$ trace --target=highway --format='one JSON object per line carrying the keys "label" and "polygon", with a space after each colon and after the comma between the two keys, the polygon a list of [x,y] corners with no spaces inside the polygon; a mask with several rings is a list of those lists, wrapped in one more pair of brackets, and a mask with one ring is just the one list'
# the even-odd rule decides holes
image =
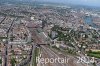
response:
{"label": "highway", "polygon": [[37,46],[33,43],[31,55],[33,55],[31,57],[30,66],[34,65],[33,64],[33,60],[34,52],[36,47]]}

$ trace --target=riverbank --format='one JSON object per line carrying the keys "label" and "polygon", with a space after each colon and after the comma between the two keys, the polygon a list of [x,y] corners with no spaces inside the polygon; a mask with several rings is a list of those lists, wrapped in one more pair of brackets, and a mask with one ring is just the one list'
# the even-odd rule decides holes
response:
{"label": "riverbank", "polygon": [[[96,17],[93,19],[93,23],[97,25],[97,26],[100,26],[100,17]],[[99,27],[99,28],[100,28],[100,27]]]}
{"label": "riverbank", "polygon": [[[84,19],[85,24],[89,24],[88,25],[94,28],[100,28],[100,22],[98,21],[97,23],[95,18],[94,20],[94,17],[90,16],[85,16]],[[100,18],[99,17],[99,19],[100,19]],[[98,23],[99,23],[99,24],[98,25]]]}

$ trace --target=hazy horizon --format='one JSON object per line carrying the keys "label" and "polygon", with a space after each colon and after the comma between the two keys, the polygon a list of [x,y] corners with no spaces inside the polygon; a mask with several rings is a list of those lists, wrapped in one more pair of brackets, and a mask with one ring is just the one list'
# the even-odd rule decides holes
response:
{"label": "hazy horizon", "polygon": [[82,5],[93,6],[100,7],[100,0],[58,0],[60,1],[56,0],[34,0],[37,1],[49,2],[60,3],[69,4]]}
{"label": "hazy horizon", "polygon": [[2,2],[3,1],[7,2],[8,1],[12,2],[10,1],[21,1],[30,2],[35,1],[42,2],[46,2],[59,3],[66,4],[79,5],[91,6],[100,7],[100,0],[0,0]]}

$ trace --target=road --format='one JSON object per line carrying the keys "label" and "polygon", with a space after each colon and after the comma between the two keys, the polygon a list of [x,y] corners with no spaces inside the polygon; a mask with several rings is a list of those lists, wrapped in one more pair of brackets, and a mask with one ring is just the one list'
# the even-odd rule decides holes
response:
{"label": "road", "polygon": [[10,26],[7,31],[7,38],[5,46],[5,52],[4,59],[5,57],[5,62],[4,66],[8,66],[8,62],[7,64],[8,60],[8,41],[9,37],[8,34],[13,27],[14,23],[14,22],[16,19],[16,17],[13,21],[12,19],[12,22]]}
{"label": "road", "polygon": [[33,42],[32,51],[31,55],[33,55],[31,57],[30,66],[34,65],[33,64],[33,59],[34,53],[36,46]]}

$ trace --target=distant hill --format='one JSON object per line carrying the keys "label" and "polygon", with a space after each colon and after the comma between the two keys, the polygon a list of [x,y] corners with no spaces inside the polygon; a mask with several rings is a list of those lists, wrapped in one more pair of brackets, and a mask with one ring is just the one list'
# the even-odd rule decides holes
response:
{"label": "distant hill", "polygon": [[31,2],[35,0],[0,0],[0,5],[6,3],[12,4],[16,4],[29,3],[33,3]]}
{"label": "distant hill", "polygon": [[35,0],[0,0],[0,3],[4,3],[9,2],[9,3],[18,2],[31,2]]}

